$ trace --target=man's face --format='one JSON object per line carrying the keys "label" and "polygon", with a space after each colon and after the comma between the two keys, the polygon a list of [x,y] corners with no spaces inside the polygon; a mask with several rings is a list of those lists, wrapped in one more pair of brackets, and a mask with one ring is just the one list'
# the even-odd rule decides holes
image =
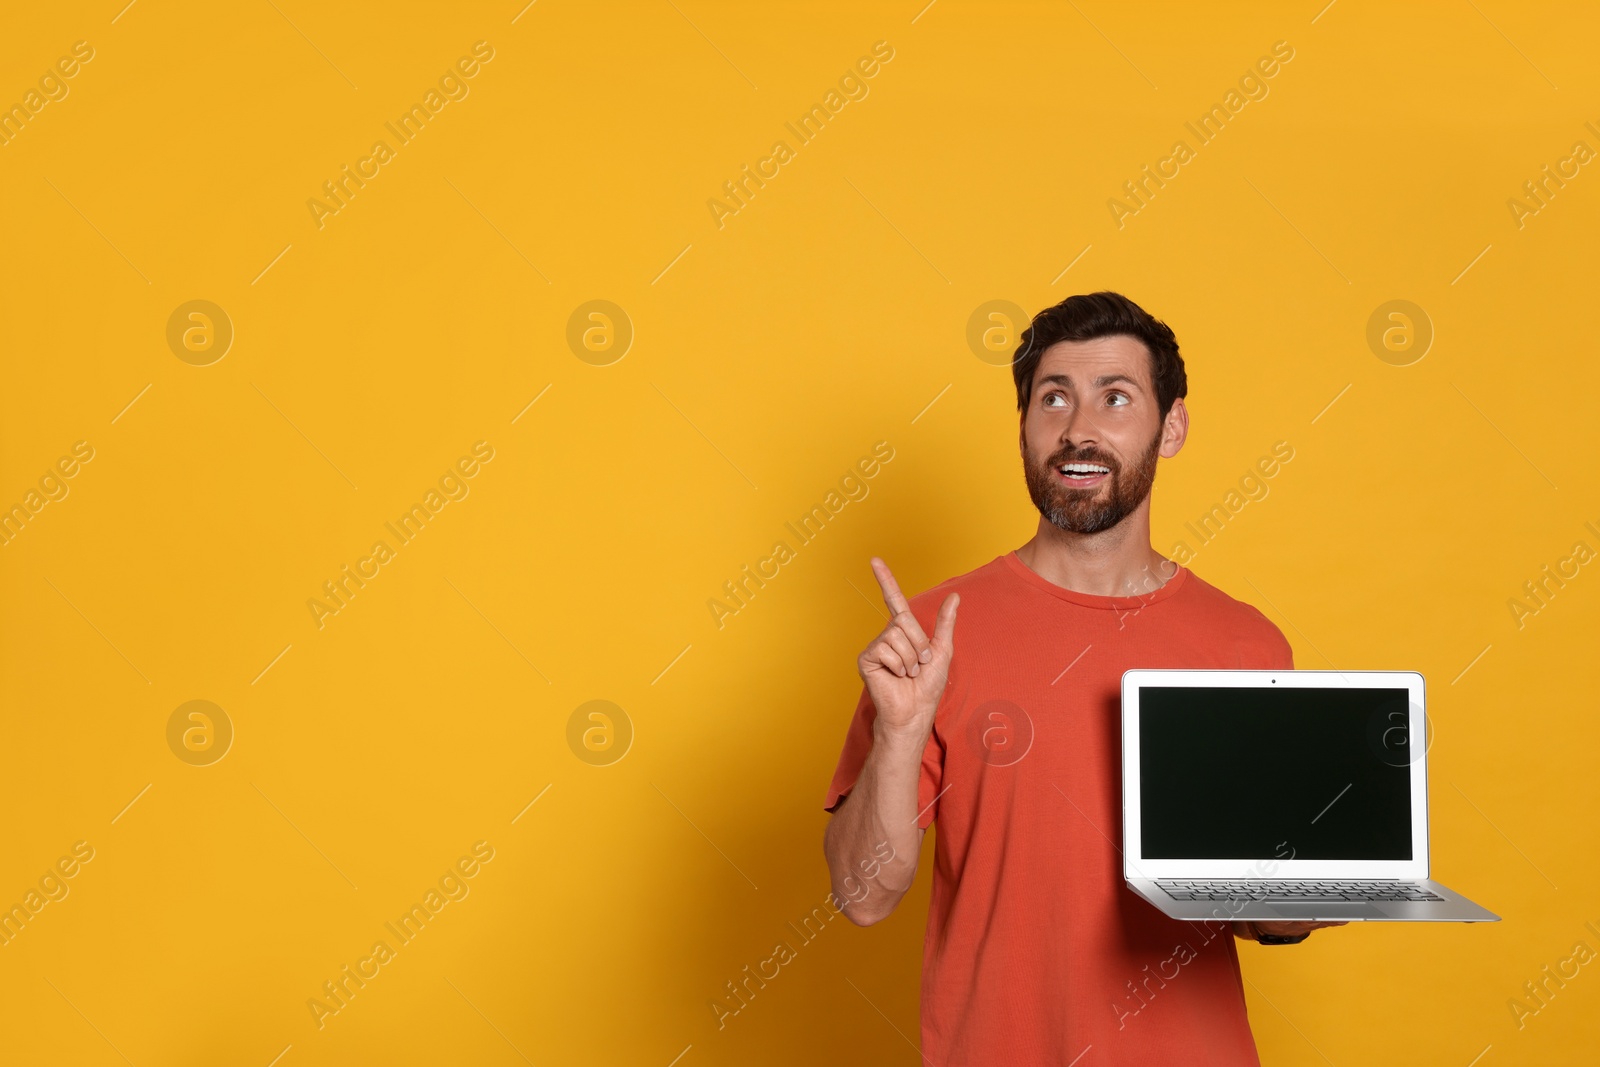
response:
{"label": "man's face", "polygon": [[[1044,352],[1034,374],[1032,395],[1022,418],[1021,437],[1026,480],[1033,502],[1047,520],[1065,532],[1092,534],[1115,526],[1147,500],[1154,478],[1158,455],[1174,455],[1182,436],[1169,433],[1161,420],[1151,380],[1150,355],[1141,341],[1124,334],[1080,342],[1058,342]],[[1098,469],[1085,473],[1062,469],[1069,464],[1086,464]],[[1182,399],[1175,401],[1173,413],[1178,413]]]}

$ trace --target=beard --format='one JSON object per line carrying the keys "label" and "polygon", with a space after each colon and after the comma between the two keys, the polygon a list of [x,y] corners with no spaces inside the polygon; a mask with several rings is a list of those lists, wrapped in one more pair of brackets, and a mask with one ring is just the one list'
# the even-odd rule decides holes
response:
{"label": "beard", "polygon": [[[1028,488],[1033,502],[1043,517],[1063,531],[1081,534],[1093,534],[1116,526],[1148,497],[1153,484],[1162,433],[1159,428],[1150,445],[1131,469],[1125,470],[1114,456],[1095,450],[1078,452],[1067,450],[1057,452],[1045,463],[1036,463],[1034,453],[1025,445],[1024,468]],[[1101,483],[1091,488],[1074,488],[1063,482],[1059,474],[1059,466],[1072,462],[1095,463],[1109,468],[1109,473]]]}

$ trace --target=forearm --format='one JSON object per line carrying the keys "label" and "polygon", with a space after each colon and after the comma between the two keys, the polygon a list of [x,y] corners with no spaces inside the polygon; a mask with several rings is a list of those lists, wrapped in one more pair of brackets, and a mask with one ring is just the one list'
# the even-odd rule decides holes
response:
{"label": "forearm", "polygon": [[918,828],[918,788],[921,760],[926,738],[878,731],[853,790],[832,817],[825,835],[825,849],[833,892],[848,917],[862,926],[877,921],[890,913],[915,879],[921,833]]}

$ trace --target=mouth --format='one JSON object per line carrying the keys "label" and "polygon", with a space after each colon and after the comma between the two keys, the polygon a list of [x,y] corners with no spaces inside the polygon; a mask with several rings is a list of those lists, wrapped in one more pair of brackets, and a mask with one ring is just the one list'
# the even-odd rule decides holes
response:
{"label": "mouth", "polygon": [[1058,475],[1063,483],[1075,488],[1086,488],[1096,486],[1109,475],[1110,469],[1103,465],[1091,463],[1075,462],[1057,466]]}

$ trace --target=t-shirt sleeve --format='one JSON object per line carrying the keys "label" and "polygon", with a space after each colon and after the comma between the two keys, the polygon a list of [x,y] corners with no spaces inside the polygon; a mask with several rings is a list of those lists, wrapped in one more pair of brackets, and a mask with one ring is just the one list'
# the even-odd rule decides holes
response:
{"label": "t-shirt sleeve", "polygon": [[[831,813],[855,785],[873,743],[872,727],[877,713],[864,683],[828,792],[824,808]],[[930,735],[922,756],[918,788],[919,826],[925,829],[933,822],[937,813],[937,798],[940,794],[944,751],[936,730]]]}
{"label": "t-shirt sleeve", "polygon": [[1256,641],[1257,657],[1261,660],[1251,669],[1274,670],[1294,670],[1293,648],[1280,629],[1257,609],[1253,609],[1260,620],[1262,636]]}

